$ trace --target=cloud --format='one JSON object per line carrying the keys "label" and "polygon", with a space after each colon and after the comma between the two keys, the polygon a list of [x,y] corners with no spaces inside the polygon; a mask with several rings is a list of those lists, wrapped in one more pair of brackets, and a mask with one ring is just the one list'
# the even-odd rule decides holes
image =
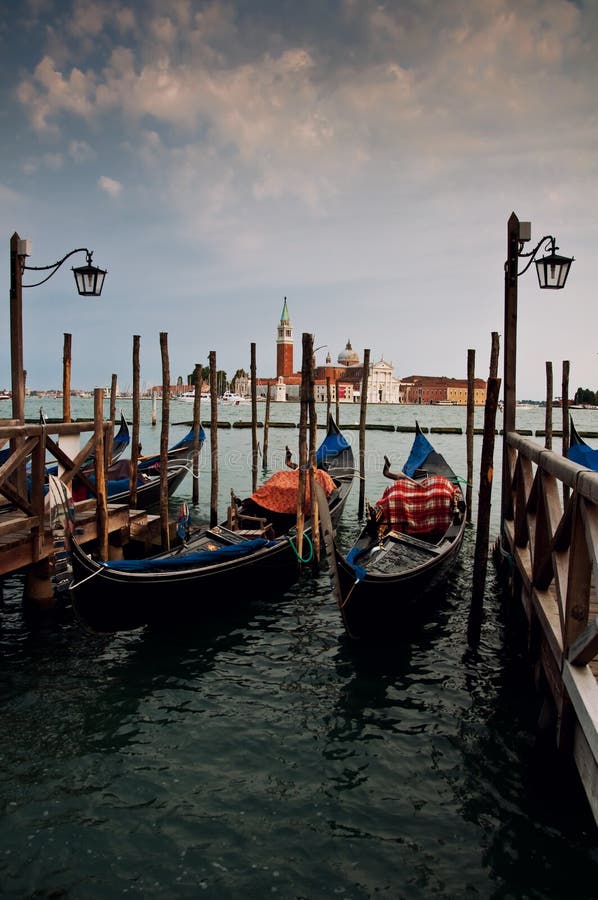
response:
{"label": "cloud", "polygon": [[114,198],[119,196],[123,189],[122,183],[107,176],[101,176],[98,180],[98,184],[101,190],[108,194],[109,196]]}
{"label": "cloud", "polygon": [[74,161],[78,163],[85,163],[95,158],[95,153],[88,143],[82,140],[70,140],[68,147],[68,156]]}

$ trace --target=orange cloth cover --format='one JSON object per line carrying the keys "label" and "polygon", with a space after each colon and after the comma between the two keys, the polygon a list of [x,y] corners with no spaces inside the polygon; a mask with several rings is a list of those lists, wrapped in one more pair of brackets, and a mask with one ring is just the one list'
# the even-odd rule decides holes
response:
{"label": "orange cloth cover", "polygon": [[[251,500],[263,507],[273,512],[287,514],[295,514],[297,510],[297,496],[299,473],[299,469],[293,470],[288,469],[276,472],[251,496]],[[333,479],[323,470],[316,469],[316,478],[324,490],[328,499],[335,487]],[[310,515],[310,502],[309,477],[306,477],[306,496],[304,510],[306,516]]]}

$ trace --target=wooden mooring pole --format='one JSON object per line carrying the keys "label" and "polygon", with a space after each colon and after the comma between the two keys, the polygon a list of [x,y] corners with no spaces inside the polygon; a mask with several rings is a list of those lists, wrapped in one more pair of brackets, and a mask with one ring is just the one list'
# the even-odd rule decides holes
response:
{"label": "wooden mooring pole", "polygon": [[170,550],[168,499],[168,452],[169,430],[170,394],[170,372],[168,348],[168,333],[160,332],[160,342],[162,366],[162,414],[160,440],[160,511],[161,545],[164,550]]}
{"label": "wooden mooring pole", "polygon": [[138,462],[140,451],[140,335],[133,335],[132,363],[133,387],[132,407],[133,405],[131,460],[130,487],[130,503],[133,508],[137,505],[137,494]]}
{"label": "wooden mooring pole", "polygon": [[269,448],[268,444],[269,440],[269,429],[270,407],[271,400],[270,385],[268,384],[266,388],[265,414],[264,418],[263,437],[262,465],[263,471],[266,471],[268,467],[268,454]]}
{"label": "wooden mooring pole", "polygon": [[[569,418],[569,385],[570,361],[566,360],[562,362],[562,389],[561,394],[562,416],[562,454],[566,459],[569,448],[570,437]],[[570,495],[570,491],[568,485],[563,485],[563,504],[566,505]]]}
{"label": "wooden mooring pole", "polygon": [[112,463],[112,451],[114,431],[114,426],[116,411],[116,396],[118,384],[118,376],[114,372],[111,377],[111,384],[109,406],[109,413],[105,441],[105,453],[106,469]]}
{"label": "wooden mooring pole", "polygon": [[256,380],[257,376],[256,359],[256,345],[253,341],[250,346],[250,368],[251,390],[251,425],[252,447],[252,492],[257,491],[258,475],[258,449],[257,426],[257,385]]}
{"label": "wooden mooring pole", "polygon": [[95,455],[94,459],[95,471],[96,501],[97,530],[100,558],[106,561],[109,557],[109,537],[105,465],[104,442],[104,423],[103,412],[104,390],[97,387],[94,391],[94,421]]}
{"label": "wooden mooring pole", "polygon": [[468,624],[468,641],[471,646],[476,646],[480,636],[484,594],[489,550],[489,528],[491,508],[491,498],[493,479],[493,462],[496,426],[496,415],[501,382],[498,377],[488,377],[483,437],[480,467],[480,481],[478,507],[478,515],[475,546],[471,602]]}
{"label": "wooden mooring pole", "polygon": [[546,449],[552,449],[553,425],[553,375],[552,362],[546,361],[545,365],[546,369],[546,397],[545,420],[545,445]]}
{"label": "wooden mooring pole", "polygon": [[211,421],[210,431],[211,463],[211,486],[210,509],[210,526],[212,527],[218,523],[218,449],[217,430],[218,422],[217,399],[217,384],[216,351],[209,351],[210,380]]}
{"label": "wooden mooring pole", "polygon": [[315,357],[313,349],[313,335],[310,335],[311,346],[308,345],[306,350],[309,362],[308,373],[309,431],[309,473],[313,555],[312,562],[312,572],[318,574],[320,563],[320,526],[318,494],[316,490],[317,478],[317,464],[316,460],[317,444],[317,418],[315,398]]}
{"label": "wooden mooring pole", "polygon": [[199,500],[199,457],[200,451],[199,440],[201,424],[201,397],[202,375],[202,368],[199,364],[195,364],[193,377],[194,391],[193,420],[193,444],[192,477],[193,481],[192,488],[192,504],[197,507]]}
{"label": "wooden mooring pole", "polygon": [[71,368],[72,358],[71,354],[72,340],[72,335],[64,332],[63,357],[63,422],[71,422]]}
{"label": "wooden mooring pole", "polygon": [[300,401],[299,444],[298,482],[297,497],[297,553],[300,566],[303,555],[304,515],[306,491],[306,481],[308,454],[307,449],[307,437],[309,374],[309,353],[313,351],[313,342],[309,334],[303,332],[302,341],[302,375]]}
{"label": "wooden mooring pole", "polygon": [[466,425],[466,518],[470,524],[472,517],[472,496],[473,474],[474,434],[475,392],[475,350],[469,348],[467,358],[467,381],[468,385],[467,400]]}
{"label": "wooden mooring pole", "polygon": [[363,368],[361,390],[360,419],[359,426],[359,484],[358,517],[361,519],[364,513],[365,499],[365,431],[367,412],[367,400],[369,369],[370,349],[364,349]]}

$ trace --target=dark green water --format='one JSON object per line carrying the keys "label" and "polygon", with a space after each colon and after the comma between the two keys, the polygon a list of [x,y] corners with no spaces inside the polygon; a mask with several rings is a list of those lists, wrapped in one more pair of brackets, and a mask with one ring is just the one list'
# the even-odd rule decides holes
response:
{"label": "dark green water", "polygon": [[[255,602],[248,613],[214,624],[208,633],[136,633],[108,638],[89,637],[73,622],[68,609],[43,623],[30,623],[22,612],[18,578],[5,584],[0,636],[0,685],[2,712],[0,739],[0,896],[9,897],[107,898],[121,895],[162,898],[370,898],[485,897],[508,898],[596,897],[598,880],[596,831],[575,776],[535,733],[538,708],[529,667],[517,636],[515,613],[506,618],[491,565],[481,639],[477,650],[467,648],[466,633],[474,535],[470,530],[460,562],[433,617],[389,650],[357,654],[344,638],[339,615],[329,595],[327,574],[305,579],[273,606]],[[339,535],[347,543],[355,531],[356,489]],[[393,442],[393,458],[399,459],[401,436],[375,438]]]}

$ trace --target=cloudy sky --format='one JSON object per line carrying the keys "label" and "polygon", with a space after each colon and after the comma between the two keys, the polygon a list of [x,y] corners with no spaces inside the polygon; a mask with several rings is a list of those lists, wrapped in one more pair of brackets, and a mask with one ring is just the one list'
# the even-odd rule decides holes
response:
{"label": "cloudy sky", "polygon": [[78,299],[69,268],[85,259],[69,260],[48,284],[24,292],[24,355],[30,388],[61,385],[63,333],[72,333],[73,387],[108,385],[114,371],[122,388],[130,387],[133,334],[141,335],[142,384],[161,382],[159,332],[167,332],[172,381],[216,351],[219,369],[249,368],[251,341],[256,343],[259,375],[275,374],[275,331],[286,295],[294,330],[297,366],[305,330],[335,358],[349,338],[355,349],[392,362],[399,378],[415,373],[465,377],[468,348],[476,350],[476,374],[487,377],[492,331],[503,332],[503,275],[509,213],[532,222],[532,243],[552,233],[563,254],[576,256],[565,292],[539,292],[533,270],[519,280],[518,397],[545,397],[545,361],[551,360],[559,387],[563,359],[571,362],[571,387],[598,388],[598,305],[592,275],[598,254],[598,4],[593,0],[251,0],[122,0],[10,0],[0,10],[0,124],[1,128],[0,211],[5,296],[0,387],[10,384],[8,329],[9,241],[14,230],[32,241],[31,265],[48,265],[81,245],[94,250],[94,262],[110,270],[100,300]]}

